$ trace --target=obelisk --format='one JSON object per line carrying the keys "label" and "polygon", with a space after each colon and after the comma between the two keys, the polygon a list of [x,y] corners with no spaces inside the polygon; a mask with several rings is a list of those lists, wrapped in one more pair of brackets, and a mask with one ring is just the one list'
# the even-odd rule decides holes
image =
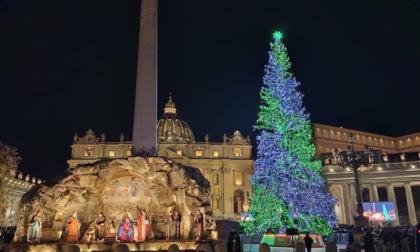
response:
{"label": "obelisk", "polygon": [[136,152],[141,152],[145,151],[149,153],[157,148],[157,134],[156,130],[157,120],[157,22],[158,0],[141,0],[141,7],[140,26],[137,72],[134,115],[133,136],[133,146]]}

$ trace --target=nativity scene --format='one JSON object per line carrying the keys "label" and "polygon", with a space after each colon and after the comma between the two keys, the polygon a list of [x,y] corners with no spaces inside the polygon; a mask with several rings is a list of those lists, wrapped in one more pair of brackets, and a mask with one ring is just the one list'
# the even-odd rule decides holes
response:
{"label": "nativity scene", "polygon": [[71,169],[67,175],[52,186],[40,185],[35,189],[26,194],[22,200],[19,223],[14,241],[18,243],[27,242],[33,243],[46,242],[87,243],[120,242],[141,242],[157,240],[182,240],[211,239],[217,237],[209,201],[210,186],[199,170],[195,168],[177,166],[176,172],[173,168],[174,162],[154,157],[145,158],[139,157],[132,158],[98,162],[94,164]]}

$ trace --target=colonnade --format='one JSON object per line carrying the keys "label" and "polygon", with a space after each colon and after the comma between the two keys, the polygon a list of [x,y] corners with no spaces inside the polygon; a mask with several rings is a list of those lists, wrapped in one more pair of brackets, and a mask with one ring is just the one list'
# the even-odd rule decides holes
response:
{"label": "colonnade", "polygon": [[[379,202],[378,187],[381,188],[385,187],[387,194],[387,201],[394,203],[395,209],[395,214],[398,218],[394,225],[399,225],[397,201],[395,194],[395,187],[403,187],[405,191],[409,220],[409,224],[416,225],[418,220],[417,219],[415,205],[412,192],[412,182],[397,182],[377,183],[373,182],[369,183],[361,183],[361,187],[369,189],[370,202]],[[357,216],[356,207],[356,198],[354,184],[355,183],[352,182],[348,183],[329,183],[329,189],[332,194],[338,201],[335,207],[335,210],[339,223],[354,224],[354,216]]]}

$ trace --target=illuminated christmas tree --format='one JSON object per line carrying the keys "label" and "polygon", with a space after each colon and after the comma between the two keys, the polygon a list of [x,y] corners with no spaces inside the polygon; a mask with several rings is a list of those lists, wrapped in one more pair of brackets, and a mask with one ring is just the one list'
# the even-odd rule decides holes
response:
{"label": "illuminated christmas tree", "polygon": [[383,213],[386,221],[390,221],[391,219],[386,208],[385,204],[383,204]]}
{"label": "illuminated christmas tree", "polygon": [[316,150],[312,140],[312,130],[309,115],[305,110],[302,104],[303,95],[298,90],[300,83],[296,81],[290,69],[291,65],[288,57],[286,48],[281,40],[283,35],[276,31],[269,55],[269,61],[265,68],[264,83],[260,93],[262,103],[255,128],[259,130],[257,153],[257,159],[254,164],[255,172],[252,178],[253,193],[249,212],[251,217],[250,221],[241,223],[246,232],[252,234],[256,232],[264,233],[268,231],[281,232],[288,228],[298,228],[300,232],[305,231],[311,231],[318,234],[326,234],[331,232],[331,227],[337,222],[333,207],[335,200],[325,187],[325,180],[321,173],[321,162],[315,159]]}

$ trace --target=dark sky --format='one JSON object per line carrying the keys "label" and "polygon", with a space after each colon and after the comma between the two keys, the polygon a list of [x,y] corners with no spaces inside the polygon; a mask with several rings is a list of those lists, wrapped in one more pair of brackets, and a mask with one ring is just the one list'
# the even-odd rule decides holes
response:
{"label": "dark sky", "polygon": [[[210,141],[221,141],[223,133],[230,135],[237,129],[255,139],[252,129],[259,106],[259,94],[272,32],[278,29],[284,33],[284,42],[288,49],[294,74],[302,84],[302,91],[305,95],[304,103],[314,122],[394,136],[420,131],[420,119],[418,115],[420,54],[420,4],[419,0],[365,1],[310,0],[294,1],[267,0],[257,1],[246,0],[210,1],[184,0],[159,0],[159,117],[168,98],[168,92],[172,92],[180,117],[191,125],[197,141],[202,141],[205,133],[210,134]],[[0,4],[0,100],[2,109],[0,123],[0,141],[16,146],[22,154],[21,170],[48,179],[58,176],[66,170],[74,133],[82,135],[91,127],[98,135],[104,131],[108,140],[117,140],[121,131],[131,140],[133,119],[140,5],[139,0],[109,1],[64,1],[48,0],[42,1],[2,0]]]}

